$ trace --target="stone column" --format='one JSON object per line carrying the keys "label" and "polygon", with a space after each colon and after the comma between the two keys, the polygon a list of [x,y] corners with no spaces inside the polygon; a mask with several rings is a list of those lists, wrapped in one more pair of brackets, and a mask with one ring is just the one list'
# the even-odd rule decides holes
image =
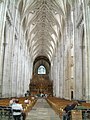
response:
{"label": "stone column", "polygon": [[[21,57],[20,44],[20,37],[19,35],[17,50],[18,48],[18,52],[17,55],[18,53],[18,58],[17,71],[17,87],[18,91],[17,92],[17,96],[21,96],[20,87],[22,86],[20,85],[21,79]],[[20,33],[19,32],[19,34],[20,34]]]}
{"label": "stone column", "polygon": [[56,64],[57,66],[56,60],[56,56],[54,56],[53,59],[53,95],[56,96],[56,77],[57,73]]}
{"label": "stone column", "polygon": [[[85,34],[85,43],[86,57],[85,55],[86,59],[86,62],[85,60],[86,64],[86,70],[85,68],[86,72],[85,70],[86,76],[86,81],[85,79],[86,84],[84,85],[86,85],[84,89],[85,97],[86,100],[90,102],[90,1],[88,0],[87,1],[83,0],[83,4],[84,10],[83,8],[84,18],[84,24],[85,32],[84,30]],[[86,92],[85,90],[86,88]]]}
{"label": "stone column", "polygon": [[17,96],[17,90],[18,92],[17,85],[17,69],[18,55],[17,57],[18,51],[18,29],[19,23],[18,25],[19,21],[18,23],[19,19],[18,14],[18,10],[15,6],[15,1],[10,1],[11,3],[9,7],[10,11],[10,13],[13,13],[11,14],[12,20],[12,29],[11,34],[12,32],[12,39],[11,37],[12,42],[11,51],[11,68],[10,72],[11,72],[10,76],[11,84],[11,95],[12,97]]}
{"label": "stone column", "polygon": [[60,65],[59,60],[59,47],[57,43],[56,56],[56,67],[55,71],[56,79],[55,77],[56,83],[56,97],[59,97],[59,63]]}
{"label": "stone column", "polygon": [[6,14],[8,1],[4,0],[0,2],[0,97],[2,97],[2,93],[3,79],[3,65],[4,63],[3,64],[4,52],[4,45],[3,47],[4,39],[4,32],[5,26]]}
{"label": "stone column", "polygon": [[59,68],[60,66],[60,72],[59,70],[60,74],[60,78],[59,82],[60,84],[59,83],[60,88],[59,92],[60,90],[60,97],[63,98],[64,96],[64,81],[63,68],[64,70],[63,61],[63,53],[64,55],[63,50],[63,37],[61,38],[60,47],[60,54],[59,52],[60,56],[60,63]]}
{"label": "stone column", "polygon": [[79,19],[79,14],[80,4],[77,3],[80,1],[76,0],[75,3],[74,7],[74,11],[72,12],[74,12],[73,16],[74,18],[73,19],[74,33],[74,72],[75,86],[75,98],[78,99],[82,99],[82,59],[81,44],[81,39],[79,35],[80,34],[80,30],[77,25],[78,17]]}
{"label": "stone column", "polygon": [[24,86],[23,84],[24,88],[24,95],[26,91],[26,86],[25,88],[26,84],[25,86],[26,80],[26,75],[25,71],[26,67],[25,65],[26,59],[25,55],[26,49],[25,50],[26,46],[24,46]]}
{"label": "stone column", "polygon": [[10,73],[11,69],[11,50],[12,42],[11,35],[10,35],[12,31],[11,30],[12,28],[9,22],[8,24],[8,21],[6,21],[4,33],[4,41],[3,46],[4,44],[4,49],[3,64],[3,80],[2,93],[2,97],[7,97],[11,96],[11,84],[10,77],[11,71]]}

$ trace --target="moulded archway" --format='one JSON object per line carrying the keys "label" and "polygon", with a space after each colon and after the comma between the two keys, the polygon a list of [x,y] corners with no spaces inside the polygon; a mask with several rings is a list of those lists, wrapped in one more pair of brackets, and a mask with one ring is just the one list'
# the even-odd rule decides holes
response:
{"label": "moulded archway", "polygon": [[51,66],[50,62],[48,58],[44,56],[38,56],[35,60],[33,64],[33,72],[34,76],[36,74],[38,74],[38,69],[41,65],[45,67],[47,76],[49,74],[50,66]]}

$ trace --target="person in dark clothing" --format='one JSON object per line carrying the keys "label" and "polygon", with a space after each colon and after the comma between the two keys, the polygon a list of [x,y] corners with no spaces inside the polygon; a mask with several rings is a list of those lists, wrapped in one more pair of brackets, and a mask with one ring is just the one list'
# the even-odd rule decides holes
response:
{"label": "person in dark clothing", "polygon": [[70,111],[74,109],[77,104],[77,102],[73,102],[75,103],[68,104],[63,110],[64,110],[63,115],[63,120],[70,120]]}
{"label": "person in dark clothing", "polygon": [[26,113],[24,112],[22,112],[22,119],[25,120],[26,120]]}

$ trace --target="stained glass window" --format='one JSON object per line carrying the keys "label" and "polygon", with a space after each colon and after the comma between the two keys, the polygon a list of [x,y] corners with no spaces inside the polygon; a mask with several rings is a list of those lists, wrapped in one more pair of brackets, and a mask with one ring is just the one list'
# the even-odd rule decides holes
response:
{"label": "stained glass window", "polygon": [[46,74],[46,68],[42,65],[40,66],[39,66],[38,70],[38,74]]}

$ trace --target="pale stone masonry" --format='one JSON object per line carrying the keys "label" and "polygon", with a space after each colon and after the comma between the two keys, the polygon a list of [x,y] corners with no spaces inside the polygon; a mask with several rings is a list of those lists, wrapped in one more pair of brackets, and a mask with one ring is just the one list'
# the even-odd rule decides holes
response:
{"label": "pale stone masonry", "polygon": [[1,85],[0,89],[0,93],[2,97],[19,96],[23,96],[24,94],[27,90],[31,74],[30,72],[32,68],[32,64],[31,59],[29,53],[29,49],[28,51],[27,44],[25,38],[25,37],[22,26],[20,24],[20,17],[18,9],[16,6],[16,0],[3,0],[0,4],[0,15],[1,13],[0,22],[0,42],[1,40],[0,45],[0,85]]}
{"label": "pale stone masonry", "polygon": [[[43,56],[47,57],[50,61],[51,65],[49,70],[49,76],[51,80],[53,80],[53,96],[69,99],[73,96],[73,99],[84,99],[88,101],[90,100],[90,0],[53,0],[0,0],[0,97],[6,97],[23,96],[24,94],[29,88],[30,79],[32,78],[34,68],[33,67],[35,58],[39,56]],[[37,66],[39,67],[38,64],[42,64],[38,62]],[[44,66],[47,64],[43,62]]]}

